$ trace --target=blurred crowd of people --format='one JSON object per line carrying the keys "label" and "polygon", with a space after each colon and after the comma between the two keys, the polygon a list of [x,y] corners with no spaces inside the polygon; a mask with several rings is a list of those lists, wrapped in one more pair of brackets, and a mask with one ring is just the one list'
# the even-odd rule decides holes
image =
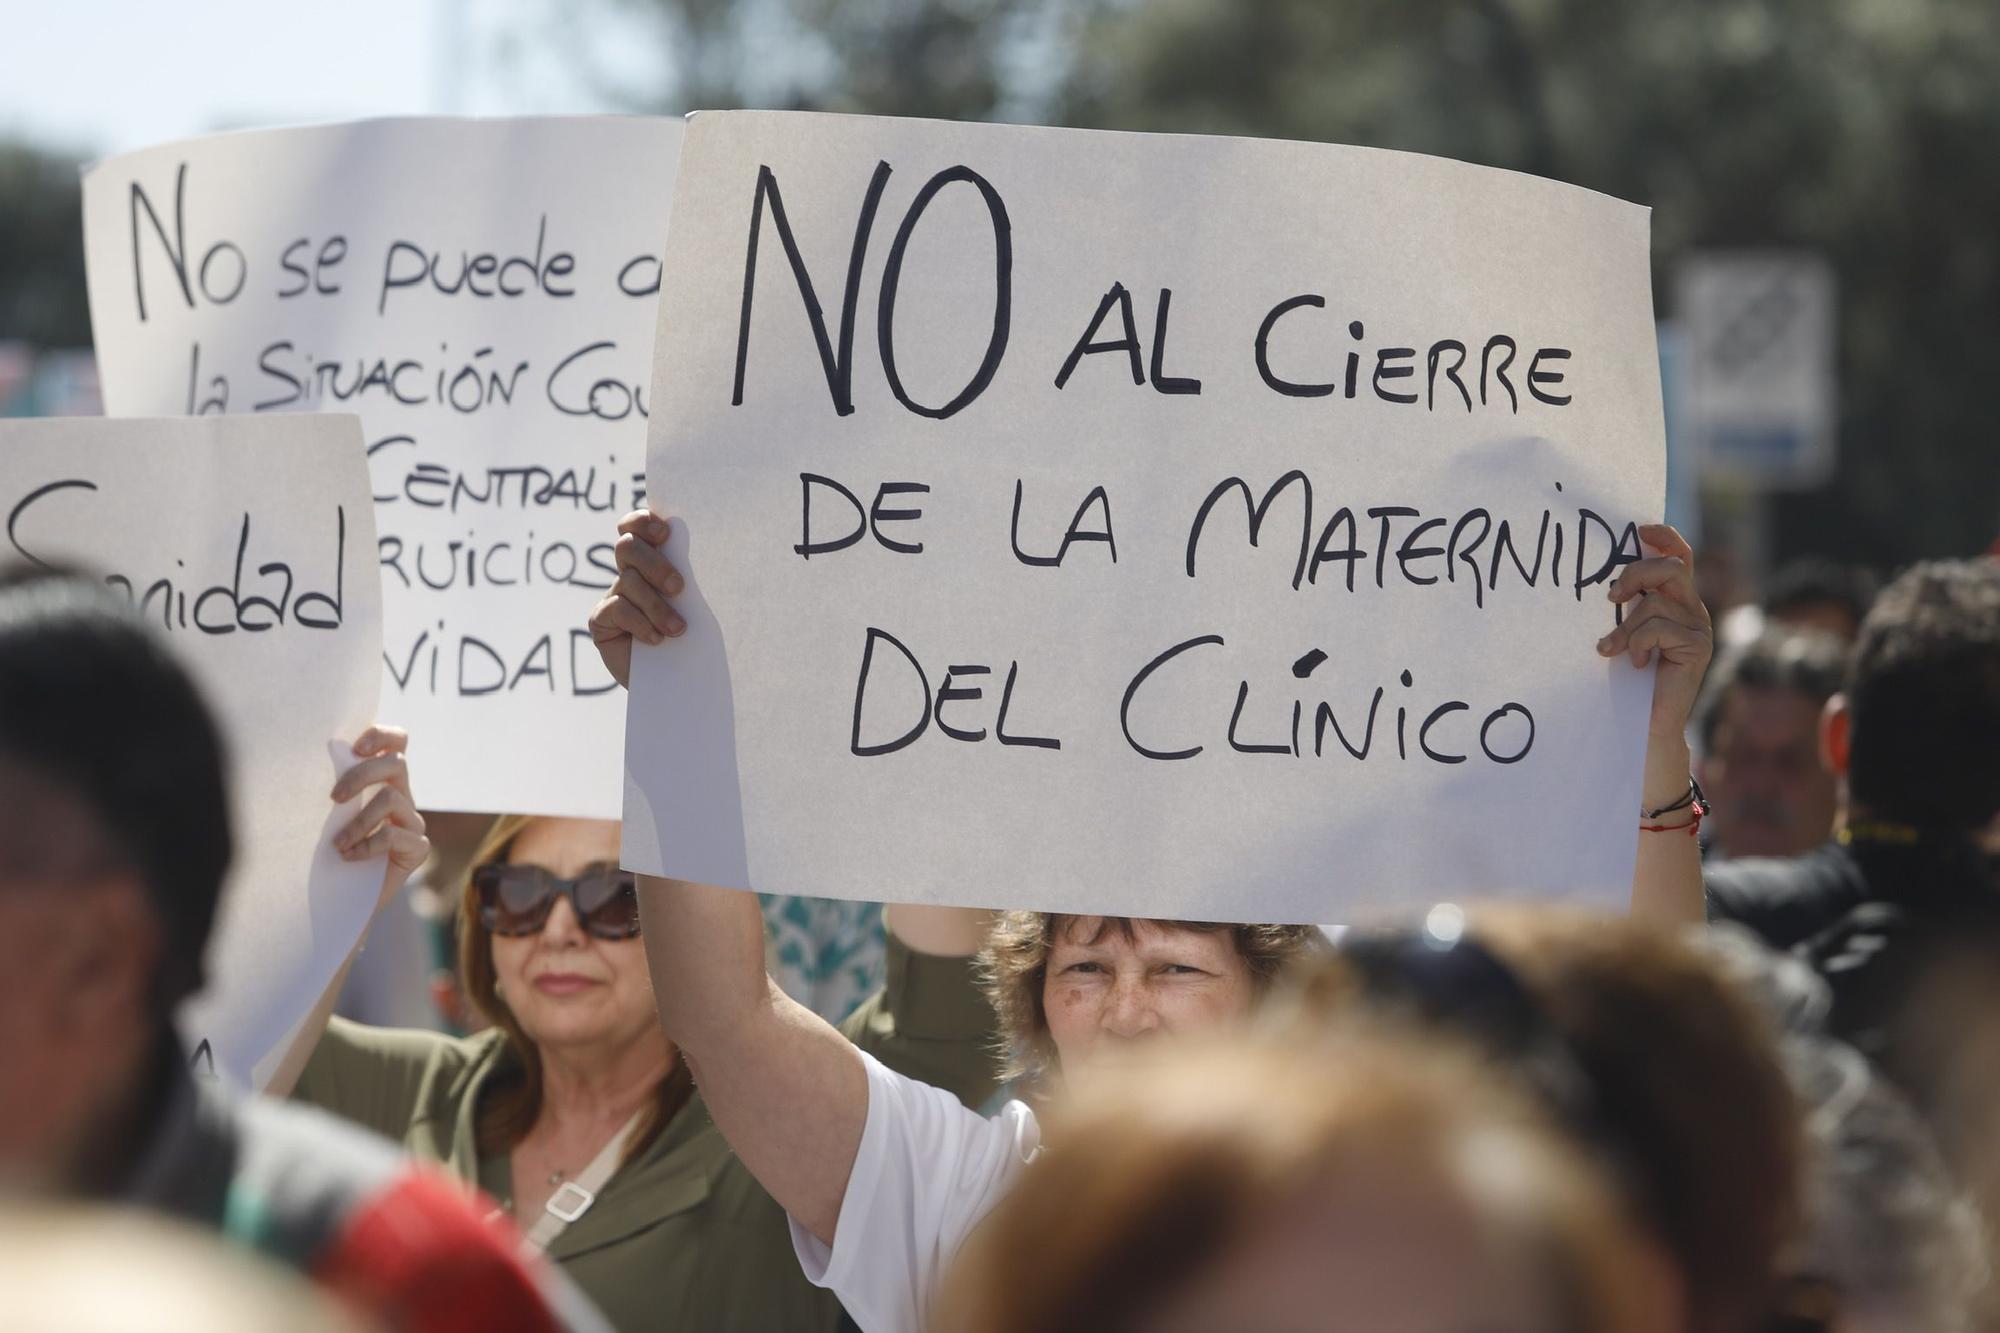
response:
{"label": "blurred crowd of people", "polygon": [[[171,1017],[195,991],[231,852],[227,760],[208,710],[164,644],[88,574],[17,569],[0,582],[0,1287],[10,1328],[409,1329],[1075,1330],[1758,1333],[2000,1329],[1993,1274],[2000,1183],[2000,858],[2000,559],[1920,563],[1882,585],[1834,565],[1786,570],[1760,604],[1711,616],[1696,590],[1694,554],[1668,529],[1649,530],[1657,555],[1620,574],[1623,625],[1596,651],[1658,666],[1631,910],[1620,917],[1516,904],[1440,904],[1398,926],[1183,922],[770,898],[622,872],[616,824],[525,815],[425,818],[400,731],[372,728],[333,798],[367,798],[335,847],[384,865],[378,938],[428,922],[387,983],[427,997],[429,1021],[393,1027],[334,1014],[339,982],[297,1032],[269,1095],[248,1099],[193,1075]],[[620,524],[618,587],[588,614],[605,665],[623,681],[633,644],[683,636],[665,521],[641,512]]]}

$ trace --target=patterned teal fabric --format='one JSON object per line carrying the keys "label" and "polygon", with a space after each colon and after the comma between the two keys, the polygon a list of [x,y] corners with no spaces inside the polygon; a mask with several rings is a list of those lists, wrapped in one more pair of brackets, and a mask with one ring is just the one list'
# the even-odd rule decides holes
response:
{"label": "patterned teal fabric", "polygon": [[760,895],[766,923],[768,971],[788,994],[832,1023],[839,1023],[884,982],[885,940],[881,904],[791,896]]}

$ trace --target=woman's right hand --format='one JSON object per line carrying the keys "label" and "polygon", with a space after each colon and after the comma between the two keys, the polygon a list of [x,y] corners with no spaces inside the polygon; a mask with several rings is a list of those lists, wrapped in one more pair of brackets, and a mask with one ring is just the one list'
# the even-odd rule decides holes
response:
{"label": "woman's right hand", "polygon": [[619,522],[615,553],[619,576],[611,590],[596,604],[589,621],[591,635],[606,668],[620,685],[628,685],[633,638],[655,645],[685,632],[686,623],[668,600],[683,592],[684,579],[662,552],[669,530],[669,521],[646,510],[630,512]]}
{"label": "woman's right hand", "polygon": [[408,733],[399,728],[377,724],[365,730],[353,743],[352,751],[358,762],[339,778],[330,795],[336,805],[367,794],[369,798],[352,820],[334,836],[333,847],[347,862],[387,856],[377,910],[386,905],[429,857],[431,850],[424,821],[413,800],[407,761]]}

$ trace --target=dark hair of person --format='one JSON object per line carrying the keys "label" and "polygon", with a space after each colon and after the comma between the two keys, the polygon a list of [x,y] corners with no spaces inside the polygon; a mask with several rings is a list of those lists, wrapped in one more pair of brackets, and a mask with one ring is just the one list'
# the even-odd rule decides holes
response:
{"label": "dark hair of person", "polygon": [[[7,812],[0,830],[10,868],[53,867],[63,860],[131,871],[147,889],[165,935],[157,987],[162,1019],[204,983],[203,959],[233,850],[224,753],[219,731],[193,682],[162,639],[139,620],[126,596],[83,572],[43,566],[0,570],[0,762],[8,771]],[[68,841],[28,809],[48,809],[53,798],[81,810],[84,828],[64,831],[93,844],[87,848],[52,846]]]}
{"label": "dark hair of person", "polygon": [[[1781,1063],[1773,1027],[1717,965],[1678,937],[1635,922],[1526,910],[1492,913],[1477,928],[1531,986],[1610,1111],[1624,1120],[1643,1211],[1690,1276],[1690,1327],[1716,1331],[1744,1326],[1745,1319],[1768,1308],[1776,1268],[1801,1224],[1804,1145],[1798,1104]],[[1727,1100],[1727,1116],[1717,1116],[1718,1096]]]}
{"label": "dark hair of person", "polygon": [[1403,1188],[1447,1219],[1459,1213],[1491,1236],[1505,1235],[1517,1277],[1541,1291],[1550,1319],[1544,1333],[1633,1333],[1672,1326],[1652,1248],[1605,1173],[1492,1061],[1450,1036],[1346,1017],[1295,1024],[1290,1031],[1208,1033],[1149,1056],[1116,1078],[1070,1088],[1053,1111],[1061,1130],[971,1238],[949,1276],[938,1326],[973,1333],[1129,1333],[1173,1321],[1175,1303],[1239,1255],[1274,1218],[1291,1218],[1308,1201]]}
{"label": "dark hair of person", "polygon": [[1698,730],[1704,748],[1712,749],[1730,694],[1737,687],[1792,692],[1820,705],[1842,688],[1847,668],[1848,646],[1832,635],[1821,631],[1774,625],[1746,645],[1720,656],[1707,677],[1698,714]]}
{"label": "dark hair of person", "polygon": [[[1781,1065],[1774,1027],[1716,964],[1678,936],[1640,923],[1551,908],[1494,908],[1473,913],[1470,936],[1509,970],[1588,1087],[1593,1127],[1578,1136],[1599,1148],[1625,1187],[1630,1207],[1672,1257],[1685,1279],[1690,1333],[1738,1333],[1760,1322],[1775,1298],[1782,1260],[1799,1227],[1803,1151],[1799,1107]],[[1305,987],[1306,1011],[1364,1008],[1372,1003],[1363,975],[1338,954]]]}
{"label": "dark hair of person", "polygon": [[[482,922],[472,873],[480,866],[508,861],[514,842],[536,817],[512,814],[497,819],[476,850],[459,883],[457,922],[459,974],[466,998],[502,1034],[514,1057],[513,1077],[491,1081],[475,1114],[475,1142],[481,1154],[494,1155],[512,1150],[533,1128],[542,1107],[543,1075],[538,1046],[522,1027],[499,991],[492,951],[492,935]],[[676,1058],[668,1075],[661,1080],[653,1108],[627,1147],[621,1166],[643,1155],[694,1093],[694,1082],[685,1061]]]}
{"label": "dark hair of person", "polygon": [[1902,822],[1931,832],[1956,833],[1980,828],[2000,810],[2000,558],[1925,562],[1911,567],[1885,588],[1864,622],[1850,659],[1847,693],[1851,716],[1849,781],[1852,800],[1872,818]]}
{"label": "dark hair of person", "polygon": [[1760,605],[1767,615],[1781,616],[1790,611],[1817,605],[1835,605],[1847,611],[1857,627],[1869,611],[1875,592],[1873,577],[1863,568],[1824,559],[1808,558],[1791,562],[1780,568],[1771,579]]}
{"label": "dark hair of person", "polygon": [[1980,1214],[1953,1173],[1928,1125],[1873,1062],[1826,1030],[1835,1000],[1826,980],[1802,956],[1774,951],[1744,928],[1721,923],[1688,931],[1687,938],[1726,971],[1777,1027],[1785,1067],[1804,1111],[1807,1172],[1804,1193],[1806,1227],[1788,1262],[1790,1277],[1764,1333],[1795,1333],[1839,1328],[1843,1310],[1866,1310],[1870,1327],[1908,1327],[1934,1333],[1962,1333],[1979,1326],[1976,1314],[1988,1269]]}

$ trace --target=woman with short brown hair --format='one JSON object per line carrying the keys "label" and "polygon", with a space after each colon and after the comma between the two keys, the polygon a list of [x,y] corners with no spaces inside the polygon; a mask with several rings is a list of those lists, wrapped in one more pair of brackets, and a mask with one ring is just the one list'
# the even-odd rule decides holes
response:
{"label": "woman with short brown hair", "polygon": [[1254,992],[1261,995],[1296,962],[1325,951],[1325,938],[1317,927],[1268,924],[1229,924],[1181,921],[1139,921],[1123,917],[1082,917],[1044,912],[1012,911],[999,913],[979,957],[983,985],[995,1011],[1003,1052],[1003,1075],[1032,1086],[1055,1075],[1060,1059],[1050,1026],[1050,956],[1058,942],[1072,940],[1092,946],[1110,932],[1130,945],[1143,933],[1164,930],[1187,931],[1227,939],[1241,960]]}

